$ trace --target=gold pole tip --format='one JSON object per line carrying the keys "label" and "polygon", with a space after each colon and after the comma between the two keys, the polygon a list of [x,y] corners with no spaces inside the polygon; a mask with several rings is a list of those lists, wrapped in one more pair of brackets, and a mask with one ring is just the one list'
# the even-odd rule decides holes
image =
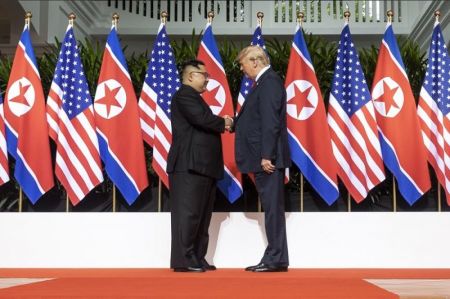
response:
{"label": "gold pole tip", "polygon": [[213,19],[215,17],[215,13],[213,11],[209,11],[207,16],[209,16],[207,17]]}
{"label": "gold pole tip", "polygon": [[119,19],[119,14],[117,13],[113,13],[112,18],[115,22],[116,21]]}
{"label": "gold pole tip", "polygon": [[441,16],[441,12],[438,10],[437,9],[434,13],[435,18],[436,17],[440,17]]}
{"label": "gold pole tip", "polygon": [[350,11],[345,11],[344,13],[344,17],[348,19],[351,15]]}
{"label": "gold pole tip", "polygon": [[71,13],[68,15],[68,19],[72,21],[76,19],[76,17],[75,13],[71,12],[73,13]]}
{"label": "gold pole tip", "polygon": [[257,18],[261,19],[264,18],[264,13],[260,11],[258,12],[257,13]]}
{"label": "gold pole tip", "polygon": [[297,13],[297,17],[300,21],[301,20],[304,18],[304,12],[299,12]]}
{"label": "gold pole tip", "polygon": [[32,14],[29,10],[27,13],[26,11],[25,18],[26,19],[31,19],[32,18]]}
{"label": "gold pole tip", "polygon": [[392,10],[388,10],[387,12],[387,16],[391,18],[394,16],[394,12]]}
{"label": "gold pole tip", "polygon": [[168,18],[169,15],[168,15],[167,11],[162,11],[160,14],[161,18]]}

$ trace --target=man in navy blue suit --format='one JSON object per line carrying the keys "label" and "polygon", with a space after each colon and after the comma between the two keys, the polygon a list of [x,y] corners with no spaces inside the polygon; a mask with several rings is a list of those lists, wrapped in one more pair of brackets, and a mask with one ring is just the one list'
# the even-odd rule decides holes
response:
{"label": "man in navy blue suit", "polygon": [[246,99],[239,113],[234,120],[236,164],[242,173],[254,173],[256,186],[265,214],[265,225],[268,244],[260,263],[254,266],[247,267],[245,271],[262,272],[285,272],[289,265],[286,231],[284,203],[284,169],[291,166],[286,119],[286,93],[283,82],[276,72],[270,67],[269,60],[264,50],[258,46],[250,46],[243,49],[238,55],[237,59],[244,74],[256,82]]}

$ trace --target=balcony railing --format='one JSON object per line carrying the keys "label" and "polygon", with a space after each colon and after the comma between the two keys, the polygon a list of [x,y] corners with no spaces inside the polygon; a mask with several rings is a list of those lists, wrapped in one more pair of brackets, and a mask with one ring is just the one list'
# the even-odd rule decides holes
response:
{"label": "balcony railing", "polygon": [[[420,8],[427,1],[373,0],[357,0],[353,1],[335,0],[304,0],[300,1],[290,0],[255,1],[233,0],[218,1],[212,0],[204,0],[200,1],[190,0],[108,0],[96,2],[101,12],[110,11],[116,11],[128,18],[132,16],[141,26],[148,26],[158,23],[160,19],[160,12],[166,10],[169,14],[171,32],[181,34],[190,34],[193,28],[204,25],[208,11],[214,11],[216,16],[214,22],[216,34],[247,34],[256,24],[256,14],[259,10],[265,13],[264,24],[266,34],[291,34],[297,20],[297,13],[303,11],[305,16],[303,21],[306,29],[318,34],[339,34],[343,21],[343,14],[348,9],[351,13],[352,31],[356,34],[379,34],[384,30],[384,26],[380,24],[387,22],[386,11],[390,9],[394,12],[393,22],[396,22],[396,32],[400,34],[408,34],[413,24],[420,15]],[[279,29],[288,29],[287,32]]]}

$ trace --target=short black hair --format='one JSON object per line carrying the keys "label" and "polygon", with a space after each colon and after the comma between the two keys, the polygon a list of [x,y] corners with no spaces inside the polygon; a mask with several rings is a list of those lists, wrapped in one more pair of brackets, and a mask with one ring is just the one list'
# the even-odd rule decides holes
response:
{"label": "short black hair", "polygon": [[203,61],[195,59],[193,59],[185,61],[180,64],[180,76],[183,76],[183,74],[187,67],[191,66],[197,68],[198,70],[200,65],[206,66],[205,65],[205,63]]}

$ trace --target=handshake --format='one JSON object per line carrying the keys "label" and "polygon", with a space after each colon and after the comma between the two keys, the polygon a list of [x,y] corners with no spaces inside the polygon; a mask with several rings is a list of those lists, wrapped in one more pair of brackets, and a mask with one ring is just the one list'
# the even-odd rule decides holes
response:
{"label": "handshake", "polygon": [[228,115],[224,115],[223,117],[225,121],[225,130],[229,132],[231,132],[233,128],[233,124],[234,122],[232,117]]}

